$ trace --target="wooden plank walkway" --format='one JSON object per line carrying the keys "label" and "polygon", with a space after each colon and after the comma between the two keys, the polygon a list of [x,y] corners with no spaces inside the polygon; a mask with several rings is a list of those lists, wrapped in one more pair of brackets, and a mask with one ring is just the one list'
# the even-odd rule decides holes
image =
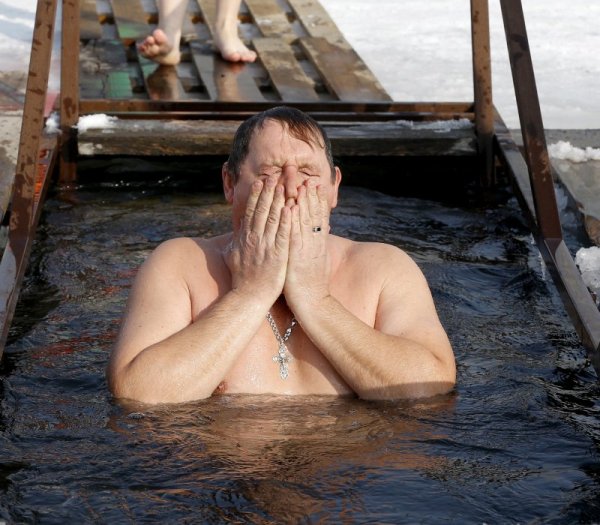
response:
{"label": "wooden plank walkway", "polygon": [[[80,37],[80,114],[108,113],[119,117],[118,126],[109,133],[91,130],[78,136],[78,150],[81,155],[221,155],[228,151],[235,130],[243,119],[253,113],[278,104],[294,105],[310,113],[326,125],[337,155],[477,155],[477,146],[474,128],[452,128],[442,132],[417,127],[395,126],[393,121],[408,118],[424,121],[435,119],[473,119],[473,108],[468,104],[396,104],[340,31],[323,7],[315,0],[244,0],[239,15],[239,33],[245,44],[257,52],[256,63],[236,64],[225,61],[216,52],[213,44],[217,0],[189,0],[181,47],[182,62],[174,67],[159,66],[139,55],[136,45],[156,28],[158,16],[154,2],[147,0],[85,0],[80,3],[81,32]],[[336,121],[345,123],[344,129]]]}
{"label": "wooden plank walkway", "polygon": [[[258,59],[254,64],[232,64],[223,60],[214,52],[213,41],[216,11],[215,0],[190,0],[181,44],[182,62],[176,67],[162,68],[140,56],[135,45],[156,27],[158,15],[152,2],[137,0],[112,0],[102,3],[91,0],[83,0],[80,5],[81,31],[81,67],[82,105],[88,99],[138,99],[183,101],[187,100],[269,102],[316,102],[320,101],[383,102],[392,100],[376,78],[348,43],[324,9],[317,2],[306,0],[245,0],[240,11],[240,33],[246,44],[257,51]],[[170,73],[158,72],[167,68]]]}

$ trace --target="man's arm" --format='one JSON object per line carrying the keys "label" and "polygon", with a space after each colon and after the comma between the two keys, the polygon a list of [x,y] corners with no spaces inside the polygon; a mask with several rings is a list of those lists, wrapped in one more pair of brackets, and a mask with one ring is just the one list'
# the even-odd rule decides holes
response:
{"label": "man's arm", "polygon": [[[141,267],[132,289],[118,340],[110,360],[108,371],[109,386],[116,397],[128,398],[150,403],[186,401],[205,398],[212,394],[235,361],[257,332],[269,309],[280,294],[283,286],[288,255],[290,213],[284,206],[283,192],[274,192],[274,185],[264,186],[259,182],[253,188],[240,236],[234,236],[226,257],[232,279],[230,291],[220,295],[218,286],[210,277],[203,251],[190,238],[164,242]],[[216,287],[206,295],[212,299],[196,318],[192,318],[192,303],[189,285],[193,273],[208,286]]]}
{"label": "man's arm", "polygon": [[237,357],[247,345],[258,329],[268,308],[260,296],[228,292],[203,311],[196,320],[192,319],[192,306],[188,288],[181,274],[175,270],[179,253],[183,253],[181,244],[194,241],[179,239],[162,244],[140,269],[134,283],[117,343],[110,360],[108,374],[110,389],[116,397],[133,399],[149,403],[182,402],[209,397],[217,387]]}
{"label": "man's arm", "polygon": [[454,386],[456,373],[454,358],[450,343],[437,315],[428,285],[421,271],[408,255],[394,247],[380,244],[362,245],[360,253],[355,253],[341,264],[352,265],[356,275],[369,275],[379,297],[374,326],[370,326],[351,313],[331,294],[327,250],[327,235],[313,232],[313,226],[328,224],[328,210],[324,193],[309,184],[299,195],[298,206],[293,209],[290,256],[284,292],[288,303],[306,334],[356,393],[362,398],[381,399],[428,396],[448,392]]}
{"label": "man's arm", "polygon": [[[402,271],[390,271],[380,295],[374,328],[370,326],[351,313],[334,297],[330,294],[320,300],[294,311],[304,331],[350,386],[363,399],[386,399],[429,396],[449,392],[455,384],[456,374],[454,356],[447,336],[438,318],[428,286],[421,272],[407,255],[391,247],[379,247],[380,254],[385,254],[386,263]],[[367,271],[375,273],[372,265]]]}

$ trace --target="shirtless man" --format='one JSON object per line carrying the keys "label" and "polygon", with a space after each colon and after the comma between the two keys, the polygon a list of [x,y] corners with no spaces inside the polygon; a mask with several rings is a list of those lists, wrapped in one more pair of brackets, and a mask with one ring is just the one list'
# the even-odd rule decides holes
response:
{"label": "shirtless man", "polygon": [[[188,0],[158,0],[159,20],[158,28],[138,46],[140,53],[144,56],[162,65],[177,65],[180,61],[180,51],[179,47],[184,19],[186,14]],[[242,0],[217,0],[217,13],[215,27],[215,45],[224,59],[233,62],[253,62],[256,58],[256,53],[246,47],[238,36],[237,17],[240,6]]]}
{"label": "shirtless man", "polygon": [[397,247],[379,243],[355,242],[329,233],[329,214],[336,205],[341,173],[333,164],[330,144],[319,124],[298,110],[279,106],[251,118],[238,128],[228,161],[221,169],[226,200],[232,205],[232,233],[208,239],[178,238],[164,242],[152,253],[137,274],[119,336],[108,367],[109,386],[115,396],[149,403],[184,402],[208,397],[217,392],[286,395],[357,395],[370,400],[428,396],[449,392],[455,384],[455,362],[450,343],[439,320],[425,278],[411,258]]}

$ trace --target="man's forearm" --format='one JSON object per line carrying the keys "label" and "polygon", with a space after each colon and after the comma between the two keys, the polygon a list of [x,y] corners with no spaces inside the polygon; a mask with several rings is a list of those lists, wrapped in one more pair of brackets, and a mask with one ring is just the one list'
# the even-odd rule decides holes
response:
{"label": "man's forearm", "polygon": [[216,302],[193,323],[165,339],[142,350],[129,363],[112,363],[109,369],[109,382],[115,396],[149,403],[166,402],[182,402],[209,397],[218,386],[239,355],[248,345],[263,321],[270,305],[253,297],[243,297],[235,292],[229,292]]}
{"label": "man's forearm", "polygon": [[400,336],[386,334],[373,328],[359,319],[350,312],[333,296],[329,296],[316,307],[295,313],[304,331],[359,397],[366,399],[385,399],[423,397],[447,392],[453,387],[455,380],[454,359],[445,359],[445,352],[440,352],[443,356],[438,357],[423,344]]}

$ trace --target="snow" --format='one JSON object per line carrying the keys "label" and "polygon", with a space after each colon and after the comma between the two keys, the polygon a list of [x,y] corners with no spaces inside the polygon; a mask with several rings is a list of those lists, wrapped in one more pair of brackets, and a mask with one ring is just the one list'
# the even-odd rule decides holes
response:
{"label": "snow", "polygon": [[58,113],[54,112],[46,119],[45,128],[45,132],[49,134],[54,134],[59,132],[59,117]]}
{"label": "snow", "polygon": [[85,132],[90,129],[108,129],[113,128],[116,126],[118,119],[117,117],[109,116],[105,114],[91,114],[79,118],[77,126],[78,132],[81,134]]}
{"label": "snow", "polygon": [[580,248],[576,254],[575,261],[579,268],[584,282],[589,289],[595,292],[595,293],[600,301],[600,247],[596,246],[586,248]]}
{"label": "snow", "polygon": [[548,146],[548,151],[550,156],[557,159],[566,160],[577,163],[586,162],[590,160],[600,160],[600,149],[596,148],[587,147],[584,149],[578,147],[572,146],[570,142],[564,141],[559,141]]}

